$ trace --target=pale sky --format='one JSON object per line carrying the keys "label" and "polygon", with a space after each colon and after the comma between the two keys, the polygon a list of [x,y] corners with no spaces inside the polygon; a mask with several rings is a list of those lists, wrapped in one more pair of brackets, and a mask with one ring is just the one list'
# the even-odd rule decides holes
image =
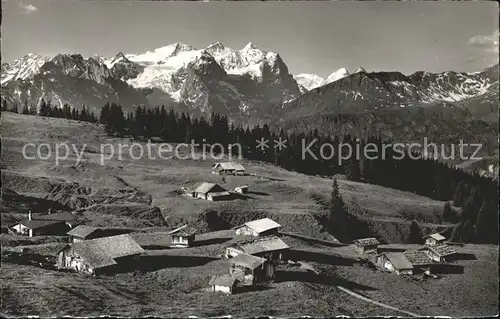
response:
{"label": "pale sky", "polygon": [[180,41],[201,49],[219,40],[228,47],[242,49],[249,40],[262,49],[278,52],[286,63],[291,73],[314,73],[324,77],[342,66],[350,70],[362,65],[367,71],[398,71],[408,74],[418,70],[437,72],[449,70],[460,71],[478,71],[498,62],[498,21],[499,5],[495,2],[441,2],[427,1],[395,2],[348,1],[338,2],[188,2],[33,0],[2,0],[2,17],[1,44],[2,62],[8,62],[32,52],[52,56],[58,53],[81,53],[84,57],[98,54],[108,57],[119,53],[140,53]]}

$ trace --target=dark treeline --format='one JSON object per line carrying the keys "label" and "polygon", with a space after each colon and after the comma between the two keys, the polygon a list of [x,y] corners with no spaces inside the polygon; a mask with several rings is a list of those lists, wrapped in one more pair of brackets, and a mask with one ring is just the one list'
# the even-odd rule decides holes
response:
{"label": "dark treeline", "polygon": [[64,104],[62,107],[52,104],[51,100],[46,100],[42,98],[37,105],[31,104],[30,106],[26,100],[21,109],[18,107],[17,103],[13,103],[11,107],[8,106],[6,100],[2,100],[2,104],[1,111],[10,111],[15,113],[19,113],[27,115],[35,115],[59,118],[63,118],[88,122],[97,123],[98,119],[93,112],[89,111],[85,105],[83,105],[81,111],[77,110],[76,108],[72,108],[69,104]]}
{"label": "dark treeline", "polygon": [[[221,144],[216,149],[227,154],[231,151],[236,156],[238,149],[230,146],[238,143],[241,147],[241,155],[248,159],[269,162],[286,169],[313,175],[332,176],[336,174],[345,174],[349,180],[362,181],[411,192],[438,200],[447,201],[462,209],[454,210],[449,203],[444,206],[443,221],[457,223],[451,239],[455,241],[486,243],[498,243],[498,197],[496,181],[478,174],[470,174],[441,162],[431,159],[412,159],[405,149],[398,152],[386,147],[385,158],[380,158],[382,147],[391,143],[378,136],[365,136],[361,138],[354,138],[348,134],[331,136],[320,134],[317,129],[311,132],[289,132],[271,130],[267,125],[252,127],[230,124],[226,117],[214,113],[208,119],[203,117],[192,117],[185,113],[179,113],[160,107],[149,108],[139,107],[132,113],[124,114],[121,105],[107,103],[102,109],[99,120],[105,127],[108,134],[122,136],[126,135],[145,140],[153,138],[176,143],[188,143]],[[341,143],[351,145],[352,150],[363,149],[369,142],[378,149],[378,159],[368,159],[363,156],[354,156],[339,163],[337,152]],[[281,139],[286,142],[286,148],[280,150],[274,147],[274,141]],[[262,150],[257,148],[257,140],[268,140],[268,148]],[[324,159],[321,155],[322,145],[329,145],[323,148]],[[347,158],[345,146],[342,153]],[[332,148],[335,156],[331,157]]]}

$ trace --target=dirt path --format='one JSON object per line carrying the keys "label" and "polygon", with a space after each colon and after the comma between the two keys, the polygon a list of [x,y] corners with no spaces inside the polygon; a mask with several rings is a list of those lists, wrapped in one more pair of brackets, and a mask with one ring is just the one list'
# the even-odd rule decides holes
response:
{"label": "dirt path", "polygon": [[[407,315],[413,317],[422,317],[424,316],[418,314],[403,310],[386,304],[381,302],[376,301],[367,297],[361,295],[349,289],[342,286],[336,286],[338,289],[354,297],[364,301],[367,302],[374,304],[387,309],[406,314]],[[301,263],[301,268],[305,269],[306,270],[311,271],[317,274],[320,274],[320,272],[314,268],[311,264],[303,262],[299,262]]]}
{"label": "dirt path", "polygon": [[351,290],[341,286],[335,286],[339,289],[354,297],[362,300],[379,306],[388,309],[403,313],[408,315],[412,317],[424,317],[424,316],[407,311],[379,302],[363,296]]}

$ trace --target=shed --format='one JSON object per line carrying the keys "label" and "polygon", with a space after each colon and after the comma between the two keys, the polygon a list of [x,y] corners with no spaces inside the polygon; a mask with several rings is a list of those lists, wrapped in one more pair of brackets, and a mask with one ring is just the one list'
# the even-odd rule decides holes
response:
{"label": "shed", "polygon": [[126,233],[121,235],[111,236],[77,242],[66,246],[58,252],[58,256],[57,265],[59,269],[70,269],[91,274],[97,274],[105,272],[113,272],[122,269],[130,270],[134,266],[138,256],[144,252],[141,246],[137,244],[131,236]]}
{"label": "shed", "polygon": [[282,226],[269,218],[264,218],[262,219],[256,220],[248,222],[236,228],[235,233],[238,235],[242,235],[261,236],[278,235],[278,229]]}
{"label": "shed", "polygon": [[225,189],[219,185],[214,183],[201,182],[197,183],[191,188],[186,189],[186,193],[190,196],[196,198],[207,200],[218,200],[225,199],[230,197],[230,193]]}
{"label": "shed", "polygon": [[234,244],[226,248],[225,253],[225,257],[228,258],[234,257],[240,254],[245,254],[252,255],[264,258],[273,261],[280,260],[284,260],[284,256],[290,248],[287,244],[277,237],[266,237]]}
{"label": "shed", "polygon": [[233,276],[229,275],[225,274],[227,275],[222,275],[212,276],[209,282],[212,291],[218,291],[230,294],[232,294],[236,292],[237,286],[239,282],[239,280]]}
{"label": "shed", "polygon": [[388,270],[397,274],[413,274],[413,266],[403,253],[385,253],[377,256],[377,264],[383,268]]}
{"label": "shed", "polygon": [[227,174],[240,175],[244,175],[245,169],[241,164],[232,162],[219,162],[221,163],[216,163],[212,165],[212,173],[218,175]]}
{"label": "shed", "polygon": [[234,191],[237,193],[243,194],[247,194],[249,189],[250,188],[246,185],[241,185],[243,186],[239,186],[235,187]]}
{"label": "shed", "polygon": [[425,237],[425,244],[430,246],[442,244],[446,239],[445,237],[438,233],[433,233],[435,234],[431,234]]}
{"label": "shed", "polygon": [[275,274],[275,270],[274,265],[270,262],[263,258],[245,254],[240,254],[230,260],[231,263],[230,268],[230,274],[236,278],[245,285],[253,285],[257,283],[261,283],[269,281],[274,279]]}
{"label": "shed", "polygon": [[189,247],[193,245],[195,238],[196,230],[193,228],[188,226],[188,225],[184,225],[170,232],[169,234],[171,237],[171,246],[174,247]]}
{"label": "shed", "polygon": [[377,252],[377,248],[380,243],[376,238],[370,237],[371,238],[367,238],[357,239],[353,241],[354,246],[354,250],[361,254],[369,252]]}

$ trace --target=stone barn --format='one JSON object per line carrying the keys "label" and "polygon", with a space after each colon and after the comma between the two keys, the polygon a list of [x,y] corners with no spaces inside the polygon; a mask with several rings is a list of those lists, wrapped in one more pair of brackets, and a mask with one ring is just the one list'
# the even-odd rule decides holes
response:
{"label": "stone barn", "polygon": [[210,279],[209,284],[212,291],[218,291],[223,292],[228,294],[232,294],[236,292],[239,281],[238,279],[230,275],[225,274],[227,275],[222,275],[214,276]]}
{"label": "stone barn", "polygon": [[126,234],[121,235],[105,237],[77,242],[67,246],[58,252],[57,267],[60,269],[70,269],[76,271],[95,275],[103,273],[110,273],[122,270],[134,270],[138,258],[144,251],[141,246],[136,243],[130,235]]}
{"label": "stone barn", "polygon": [[275,276],[275,268],[273,264],[266,259],[250,255],[244,254],[240,254],[230,260],[230,274],[236,278],[244,285],[254,285],[258,283],[264,283],[273,280]]}
{"label": "stone barn", "polygon": [[376,263],[382,268],[395,273],[399,275],[400,274],[413,274],[413,266],[403,253],[385,253],[377,256]]}
{"label": "stone barn", "polygon": [[236,228],[235,231],[236,235],[248,235],[258,237],[274,235],[277,235],[279,228],[282,226],[269,218],[264,218],[262,219],[256,220],[248,222]]}
{"label": "stone barn", "polygon": [[366,253],[376,253],[377,251],[378,245],[381,243],[375,238],[363,238],[361,239],[357,239],[353,241],[354,246],[353,246],[355,251],[361,254]]}

